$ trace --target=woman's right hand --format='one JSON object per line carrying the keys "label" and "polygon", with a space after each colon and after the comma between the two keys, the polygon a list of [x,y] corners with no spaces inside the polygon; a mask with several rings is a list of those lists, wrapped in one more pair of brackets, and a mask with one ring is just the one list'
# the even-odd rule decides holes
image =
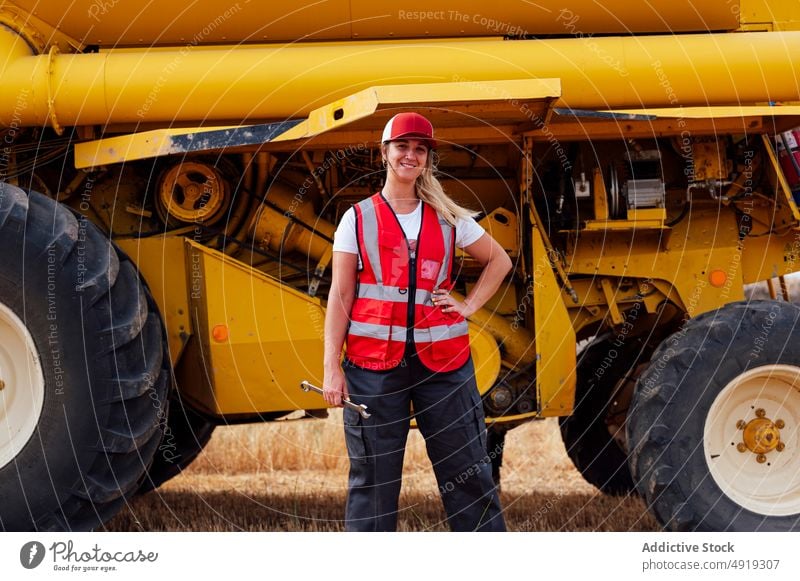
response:
{"label": "woman's right hand", "polygon": [[327,369],[324,374],[323,387],[323,396],[326,402],[330,405],[339,407],[343,407],[342,401],[349,397],[344,374],[340,367],[329,371]]}

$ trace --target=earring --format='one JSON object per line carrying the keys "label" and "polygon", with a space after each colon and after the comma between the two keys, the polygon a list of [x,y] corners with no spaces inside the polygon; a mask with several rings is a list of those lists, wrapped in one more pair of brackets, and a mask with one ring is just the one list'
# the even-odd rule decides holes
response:
{"label": "earring", "polygon": [[385,169],[387,166],[387,161],[384,157],[384,159],[382,159],[382,165]]}

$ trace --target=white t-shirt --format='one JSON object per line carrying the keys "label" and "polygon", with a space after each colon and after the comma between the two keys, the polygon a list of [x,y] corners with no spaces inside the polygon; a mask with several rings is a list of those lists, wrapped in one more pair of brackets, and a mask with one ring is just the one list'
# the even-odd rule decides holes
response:
{"label": "white t-shirt", "polygon": [[[340,251],[358,255],[358,249],[355,219],[355,211],[352,207],[345,212],[335,233],[334,238],[333,251]],[[472,218],[459,218],[456,224],[456,247],[463,248],[475,242],[484,234],[485,230]],[[405,214],[396,214],[399,222],[407,239],[411,243],[415,241],[421,227],[422,211],[421,201],[413,212]]]}

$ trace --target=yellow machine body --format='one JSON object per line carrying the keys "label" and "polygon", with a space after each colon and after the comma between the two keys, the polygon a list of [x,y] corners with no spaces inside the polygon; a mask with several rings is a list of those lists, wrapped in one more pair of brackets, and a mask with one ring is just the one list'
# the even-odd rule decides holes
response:
{"label": "yellow machine body", "polygon": [[[9,181],[26,178],[98,223],[138,265],[160,308],[179,391],[186,401],[211,418],[248,420],[325,407],[318,395],[300,392],[300,380],[321,381],[325,293],[336,221],[349,205],[375,192],[379,173],[377,147],[384,122],[398,111],[416,109],[430,117],[437,131],[447,192],[483,214],[480,222],[514,260],[514,275],[469,323],[479,389],[499,409],[488,420],[513,424],[536,417],[570,415],[575,404],[576,343],[605,332],[622,337],[642,321],[680,320],[744,297],[744,285],[797,271],[800,215],[771,136],[799,125],[800,26],[794,2],[726,2],[652,1],[634,11],[623,1],[560,3],[411,2],[396,10],[360,0],[302,3],[288,15],[276,4],[203,0],[193,3],[191,20],[179,15],[183,5],[53,1],[16,0],[0,4],[0,121],[9,145],[28,127],[56,144],[69,133],[71,174],[48,182],[47,171],[23,166]],[[469,291],[479,266],[459,252],[461,291]],[[759,183],[747,185],[735,157],[757,164]],[[6,165],[24,162],[29,150],[7,148]],[[646,166],[653,175],[640,182],[629,168]],[[222,209],[211,218],[199,211],[211,200]],[[551,166],[559,166],[569,180],[555,185]],[[752,229],[742,231],[742,213],[752,218]],[[575,194],[563,208],[565,188]],[[196,169],[181,171],[184,160]]]}

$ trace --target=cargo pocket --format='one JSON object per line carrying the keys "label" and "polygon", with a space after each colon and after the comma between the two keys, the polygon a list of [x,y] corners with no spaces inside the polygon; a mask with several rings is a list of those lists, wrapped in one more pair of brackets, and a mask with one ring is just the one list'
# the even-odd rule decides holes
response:
{"label": "cargo pocket", "polygon": [[393,303],[386,301],[366,301],[358,300],[354,303],[351,313],[351,320],[347,338],[348,348],[360,358],[373,360],[379,363],[384,362],[388,357],[389,350],[392,337],[392,313]]}
{"label": "cargo pocket", "polygon": [[363,419],[358,412],[348,408],[344,408],[343,413],[346,445],[351,462],[363,464],[367,463],[367,456],[364,429],[362,421]]}
{"label": "cargo pocket", "polygon": [[480,446],[484,456],[487,452],[487,434],[482,400],[480,395],[475,387],[469,387],[470,399],[472,403],[472,413],[473,421],[478,433]]}

